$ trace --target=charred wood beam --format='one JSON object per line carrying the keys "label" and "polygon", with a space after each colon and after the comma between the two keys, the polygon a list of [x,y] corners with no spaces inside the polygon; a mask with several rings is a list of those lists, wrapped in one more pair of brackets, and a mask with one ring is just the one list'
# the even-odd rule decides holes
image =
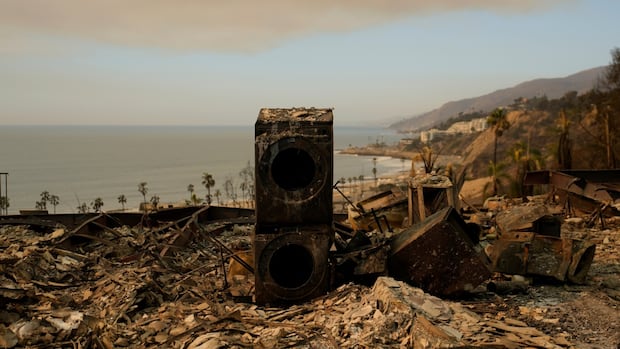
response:
{"label": "charred wood beam", "polygon": [[194,222],[191,226],[199,232],[201,236],[203,236],[220,248],[228,253],[230,256],[247,270],[252,273],[254,273],[254,268],[242,259],[223,243],[213,236],[215,235],[229,229],[233,226],[232,224],[228,225],[221,226],[217,228],[210,230],[206,230],[201,224]]}

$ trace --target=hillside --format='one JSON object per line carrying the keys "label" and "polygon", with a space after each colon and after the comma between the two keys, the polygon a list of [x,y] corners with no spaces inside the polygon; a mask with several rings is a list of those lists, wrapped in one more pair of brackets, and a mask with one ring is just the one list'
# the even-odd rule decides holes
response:
{"label": "hillside", "polygon": [[576,91],[580,94],[593,88],[598,78],[606,67],[597,67],[562,78],[537,79],[522,83],[510,88],[502,89],[482,96],[449,102],[434,110],[415,117],[410,118],[391,124],[389,128],[401,131],[410,131],[428,128],[435,124],[446,120],[463,112],[480,111],[490,111],[498,107],[510,105],[519,97],[539,97],[545,95],[550,99],[558,98],[570,91]]}
{"label": "hillside", "polygon": [[[516,144],[528,144],[528,138],[531,149],[540,153],[540,162],[548,167],[554,167],[554,149],[558,136],[555,126],[556,122],[550,113],[537,111],[513,111],[508,113],[507,118],[511,125],[498,140],[498,161],[505,165],[504,169],[509,177],[516,176],[516,165],[512,156]],[[468,166],[470,175],[475,178],[483,177],[489,175],[489,164],[493,157],[494,131],[489,128],[481,133],[463,149],[463,165]]]}

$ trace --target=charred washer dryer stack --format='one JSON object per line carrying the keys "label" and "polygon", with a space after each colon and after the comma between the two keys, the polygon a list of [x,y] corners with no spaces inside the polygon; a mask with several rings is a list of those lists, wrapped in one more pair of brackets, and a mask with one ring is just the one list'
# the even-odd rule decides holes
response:
{"label": "charred washer dryer stack", "polygon": [[328,252],[333,239],[333,205],[332,192],[333,170],[333,115],[331,109],[300,108],[282,109],[260,109],[255,126],[256,225],[253,238],[255,269],[255,299],[257,303],[289,303],[309,299],[322,294],[327,290],[330,278]]}

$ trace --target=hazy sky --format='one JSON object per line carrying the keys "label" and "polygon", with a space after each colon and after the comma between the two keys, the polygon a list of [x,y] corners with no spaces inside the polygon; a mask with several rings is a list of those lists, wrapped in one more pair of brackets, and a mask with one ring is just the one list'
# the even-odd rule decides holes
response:
{"label": "hazy sky", "polygon": [[445,102],[484,94],[535,78],[561,77],[611,62],[610,49],[620,46],[620,0],[261,0],[0,0],[0,124],[192,124],[253,124],[260,108],[304,106],[333,107],[337,125],[383,124],[434,109]]}

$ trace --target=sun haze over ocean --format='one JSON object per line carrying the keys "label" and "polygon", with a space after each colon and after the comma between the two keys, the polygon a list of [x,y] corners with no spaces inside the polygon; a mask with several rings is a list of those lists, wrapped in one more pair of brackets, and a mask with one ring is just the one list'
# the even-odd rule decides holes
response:
{"label": "sun haze over ocean", "polygon": [[288,1],[276,0],[254,1],[170,0],[97,1],[67,0],[43,1],[1,0],[0,5],[0,124],[157,125],[252,125],[261,107],[317,106],[334,107],[336,125],[380,125],[431,110],[448,101],[484,94],[534,78],[559,77],[609,63],[609,51],[618,45],[620,2],[613,0],[438,0]]}

